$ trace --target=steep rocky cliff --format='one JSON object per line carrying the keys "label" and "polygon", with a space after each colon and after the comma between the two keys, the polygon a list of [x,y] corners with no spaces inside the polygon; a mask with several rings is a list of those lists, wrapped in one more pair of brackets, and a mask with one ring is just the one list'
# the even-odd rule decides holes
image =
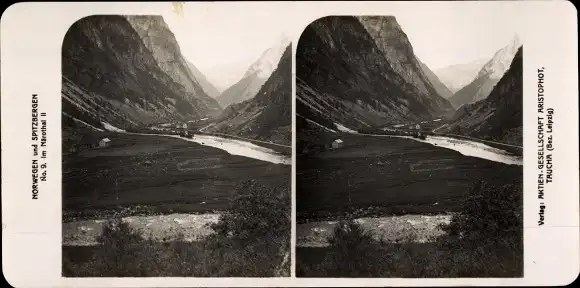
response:
{"label": "steep rocky cliff", "polygon": [[160,68],[177,83],[183,85],[189,93],[187,96],[194,101],[200,101],[203,106],[198,113],[207,116],[217,116],[221,112],[221,108],[215,100],[207,95],[191,70],[187,61],[181,53],[179,45],[175,37],[161,16],[127,16],[126,18],[140,36],[143,42],[152,54]]}
{"label": "steep rocky cliff", "polygon": [[434,105],[433,111],[442,110],[452,111],[451,107],[447,101],[440,98],[442,97],[435,88],[426,74],[421,63],[414,53],[413,48],[407,36],[393,16],[361,16],[357,17],[371,36],[378,47],[390,64],[394,71],[400,75],[410,84],[417,88],[423,97],[416,97],[420,100],[424,100],[425,105]]}
{"label": "steep rocky cliff", "polygon": [[190,71],[184,63],[177,43],[160,16],[137,16],[129,17],[134,22],[147,23],[147,35],[130,23],[127,17],[112,15],[100,15],[83,18],[72,25],[65,36],[62,49],[63,99],[63,112],[96,128],[110,128],[109,124],[124,129],[167,121],[197,119],[219,113],[221,109],[214,100],[206,95],[197,83],[191,80]]}
{"label": "steep rocky cliff", "polygon": [[493,56],[481,69],[473,81],[455,93],[449,100],[457,108],[461,106],[461,105],[473,103],[487,98],[490,93],[509,67],[512,60],[521,45],[519,38],[516,36],[510,43],[496,52]]}
{"label": "steep rocky cliff", "polygon": [[264,51],[261,55],[248,69],[239,81],[221,93],[216,99],[222,107],[227,107],[227,106],[235,103],[239,103],[252,98],[256,95],[277,66],[282,55],[290,42],[287,38],[283,37],[276,45]]}
{"label": "steep rocky cliff", "polygon": [[[370,35],[367,28],[355,17],[343,16],[330,16],[319,19],[307,26],[300,38],[297,48],[296,62],[297,86],[297,113],[308,119],[331,129],[343,126],[351,130],[430,118],[453,112],[451,105],[444,99],[438,95],[423,74],[410,47],[406,47],[409,41],[398,39],[404,35],[396,25],[381,25],[381,29],[394,31],[378,31],[397,41],[384,41]],[[403,64],[410,60],[415,66],[408,68]],[[387,24],[394,23],[389,20]]]}
{"label": "steep rocky cliff", "polygon": [[520,46],[508,70],[498,82],[493,89],[487,98],[472,104],[463,105],[456,113],[454,117],[454,122],[445,128],[445,131],[457,134],[466,135],[491,140],[518,145],[522,145],[523,138],[523,62],[522,58],[523,48]]}
{"label": "steep rocky cliff", "polygon": [[217,123],[206,130],[209,132],[218,132],[273,142],[285,145],[291,145],[291,120],[292,106],[291,102],[292,84],[292,52],[291,45],[287,45],[277,65],[277,66],[257,93],[255,97],[240,103],[236,103],[229,106],[225,109]]}

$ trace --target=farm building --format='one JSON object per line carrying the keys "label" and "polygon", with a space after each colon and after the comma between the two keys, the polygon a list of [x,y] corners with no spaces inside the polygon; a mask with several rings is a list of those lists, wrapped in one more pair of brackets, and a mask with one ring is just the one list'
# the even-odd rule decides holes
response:
{"label": "farm building", "polygon": [[110,145],[111,141],[109,138],[105,138],[101,139],[98,143],[98,146],[101,147],[108,147]]}
{"label": "farm building", "polygon": [[343,140],[339,139],[337,139],[332,142],[332,148],[334,149],[339,148],[343,146]]}

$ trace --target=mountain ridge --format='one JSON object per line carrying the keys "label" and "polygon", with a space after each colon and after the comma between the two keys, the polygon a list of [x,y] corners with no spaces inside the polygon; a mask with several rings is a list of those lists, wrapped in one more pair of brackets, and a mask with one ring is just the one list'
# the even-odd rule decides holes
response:
{"label": "mountain ridge", "polygon": [[[168,54],[174,59],[183,57],[176,46],[178,42],[167,35],[166,46],[157,48],[157,57],[145,44],[143,38],[126,17],[119,15],[96,15],[83,18],[73,24],[65,34],[62,51],[62,109],[64,113],[100,129],[114,127],[122,129],[132,129],[158,123],[179,120],[189,120],[202,118],[216,113],[216,109],[221,110],[215,101],[205,94],[195,81],[183,84],[178,82],[188,80],[178,77],[187,77],[189,69],[184,70],[182,63],[175,67],[171,67],[172,61],[161,61],[160,56]],[[139,16],[153,19],[149,24],[155,25],[164,22],[162,16]],[[166,27],[150,26],[151,33],[165,33]],[[165,71],[174,71],[174,76],[168,75]],[[184,85],[190,85],[194,91],[189,91]],[[152,39],[148,46],[156,45]]]}
{"label": "mountain ridge", "polygon": [[226,108],[215,124],[207,128],[207,132],[216,132],[247,137],[259,140],[270,141],[280,144],[287,145],[291,145],[291,129],[292,97],[291,93],[292,87],[292,49],[290,43],[285,49],[278,62],[271,74],[254,97],[239,103],[233,103]]}
{"label": "mountain ridge", "polygon": [[[327,16],[314,21],[305,28],[298,43],[296,57],[296,113],[331,130],[359,130],[374,126],[394,124],[411,120],[432,119],[446,113],[452,113],[453,109],[449,103],[435,92],[434,88],[430,86],[429,95],[422,92],[393,69],[392,62],[399,59],[386,59],[389,53],[385,53],[377,46],[376,41],[357,17],[347,16]],[[423,72],[413,69],[415,76]],[[415,58],[414,54],[406,57]],[[408,43],[407,39],[400,43]],[[422,82],[427,86],[431,84]]]}
{"label": "mountain ridge", "polygon": [[239,103],[252,98],[255,96],[273,72],[277,66],[281,57],[290,41],[285,37],[283,37],[273,46],[263,51],[260,55],[257,60],[250,65],[242,77],[242,78],[222,92],[216,99],[222,107],[226,107],[232,104]]}
{"label": "mountain ridge", "polygon": [[510,66],[512,60],[521,45],[519,38],[516,34],[511,42],[494,53],[490,60],[480,69],[475,79],[464,87],[459,90],[448,100],[457,108],[465,104],[470,104],[485,99],[491,92],[495,86]]}
{"label": "mountain ridge", "polygon": [[219,91],[195,65],[188,60],[186,58],[186,61],[190,70],[195,78],[202,88],[207,95],[215,99],[216,97],[220,95]]}
{"label": "mountain ridge", "polygon": [[443,130],[455,134],[462,134],[500,142],[522,146],[523,142],[523,47],[520,45],[508,69],[494,87],[487,98],[471,104],[465,104],[457,111],[452,123]]}

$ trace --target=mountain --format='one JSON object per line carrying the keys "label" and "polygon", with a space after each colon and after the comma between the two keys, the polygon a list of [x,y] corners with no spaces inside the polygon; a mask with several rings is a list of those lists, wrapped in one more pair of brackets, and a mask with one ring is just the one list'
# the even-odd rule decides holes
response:
{"label": "mountain", "polygon": [[291,123],[292,119],[291,115],[292,111],[292,50],[290,44],[285,49],[274,70],[260,89],[254,98],[238,103],[231,104],[224,110],[217,123],[207,129],[206,131],[237,135],[250,138],[263,140],[286,145],[291,145],[292,128]]}
{"label": "mountain", "polygon": [[422,71],[405,34],[401,30],[394,17],[378,17],[378,20],[373,17],[328,16],[317,20],[306,27],[300,38],[297,48],[296,63],[296,110],[298,115],[310,121],[309,123],[322,129],[347,131],[422,119],[429,119],[454,112],[448,101],[439,96]]}
{"label": "mountain", "polygon": [[175,37],[161,16],[152,17],[150,16],[126,16],[126,18],[140,36],[143,42],[152,54],[160,68],[177,83],[183,85],[189,93],[189,97],[195,98],[202,102],[209,110],[207,116],[218,116],[222,109],[215,100],[207,95],[191,70],[189,63],[181,53],[179,45]]}
{"label": "mountain", "polygon": [[455,93],[449,100],[455,107],[476,102],[486,98],[499,80],[510,66],[511,61],[521,45],[519,38],[516,36],[509,44],[496,52],[493,56],[481,69],[474,80],[470,83]]}
{"label": "mountain", "polygon": [[523,137],[523,62],[522,57],[523,49],[520,45],[507,71],[496,84],[487,98],[472,104],[463,105],[454,116],[454,121],[447,127],[444,130],[451,133],[470,136],[495,141],[517,145],[522,145]]}
{"label": "mountain", "polygon": [[136,16],[99,15],[84,18],[73,24],[65,35],[62,51],[62,73],[63,77],[62,96],[62,110],[67,116],[98,129],[117,127],[124,129],[141,127],[145,125],[176,120],[190,120],[213,116],[219,113],[221,109],[215,100],[207,95],[193,77],[181,53],[177,42],[161,16]]}
{"label": "mountain", "polygon": [[437,93],[442,97],[446,99],[450,98],[453,94],[446,85],[442,83],[438,76],[425,64],[417,58],[417,60],[420,65],[421,69]]}
{"label": "mountain", "polygon": [[433,109],[453,111],[447,100],[440,98],[442,97],[432,83],[425,71],[426,65],[421,63],[414,53],[413,48],[407,36],[393,16],[360,16],[357,17],[371,36],[379,49],[385,56],[391,65],[391,67],[409,83],[418,88],[423,97],[418,99],[427,98],[432,102],[427,105],[434,105]]}
{"label": "mountain", "polygon": [[222,107],[226,107],[231,104],[238,103],[253,98],[277,66],[281,56],[290,42],[285,36],[274,46],[264,51],[261,55],[247,70],[241,79],[236,83],[221,93],[216,99]]}
{"label": "mountain", "polygon": [[458,64],[449,66],[442,68],[436,69],[434,72],[445,86],[453,93],[458,91],[473,81],[476,77],[478,73],[481,69],[489,60],[488,58],[484,59],[480,59],[464,64]]}
{"label": "mountain", "polygon": [[202,72],[198,70],[196,66],[192,63],[188,61],[187,60],[188,67],[199,84],[207,95],[213,98],[215,98],[220,95],[220,93],[216,87],[211,83],[210,82]]}

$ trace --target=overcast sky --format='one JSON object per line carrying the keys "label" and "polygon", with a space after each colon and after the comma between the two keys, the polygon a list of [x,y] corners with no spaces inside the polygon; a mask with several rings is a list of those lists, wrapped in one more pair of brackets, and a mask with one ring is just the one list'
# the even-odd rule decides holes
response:
{"label": "overcast sky", "polygon": [[172,7],[168,7],[168,11],[163,14],[165,21],[176,36],[183,54],[189,60],[221,91],[238,81],[253,62],[257,60],[264,51],[280,42],[283,36],[291,37],[285,33],[292,25],[291,16],[283,10],[265,12],[244,3],[207,2],[205,3],[185,3],[182,16],[172,12]]}
{"label": "overcast sky", "polygon": [[[513,11],[497,9],[486,9],[472,5],[460,9],[438,9],[437,14],[427,9],[412,11],[401,11],[393,14],[410,40],[416,55],[433,70],[451,65],[467,63],[482,58],[488,59],[499,49],[509,44],[517,33],[519,24],[517,17],[513,17]],[[444,2],[441,7],[445,6]]]}
{"label": "overcast sky", "polygon": [[[207,2],[193,3],[189,2],[183,5],[183,13],[179,16],[169,2],[162,15],[179,42],[182,52],[218,89],[222,90],[238,81],[247,69],[260,55],[263,51],[275,45],[284,34],[296,41],[304,27],[310,22],[322,16],[318,9],[297,9],[285,5],[283,9],[271,9],[276,6],[276,2],[269,2],[270,9],[258,2],[227,3],[221,2]],[[511,42],[518,29],[517,7],[513,5],[502,7],[497,2],[492,5],[481,5],[476,2],[450,2],[428,3],[423,2],[420,9],[409,9],[409,6],[397,5],[389,6],[389,13],[395,17],[409,38],[417,56],[433,70],[451,65],[468,63],[480,59],[488,59],[499,49]]]}

